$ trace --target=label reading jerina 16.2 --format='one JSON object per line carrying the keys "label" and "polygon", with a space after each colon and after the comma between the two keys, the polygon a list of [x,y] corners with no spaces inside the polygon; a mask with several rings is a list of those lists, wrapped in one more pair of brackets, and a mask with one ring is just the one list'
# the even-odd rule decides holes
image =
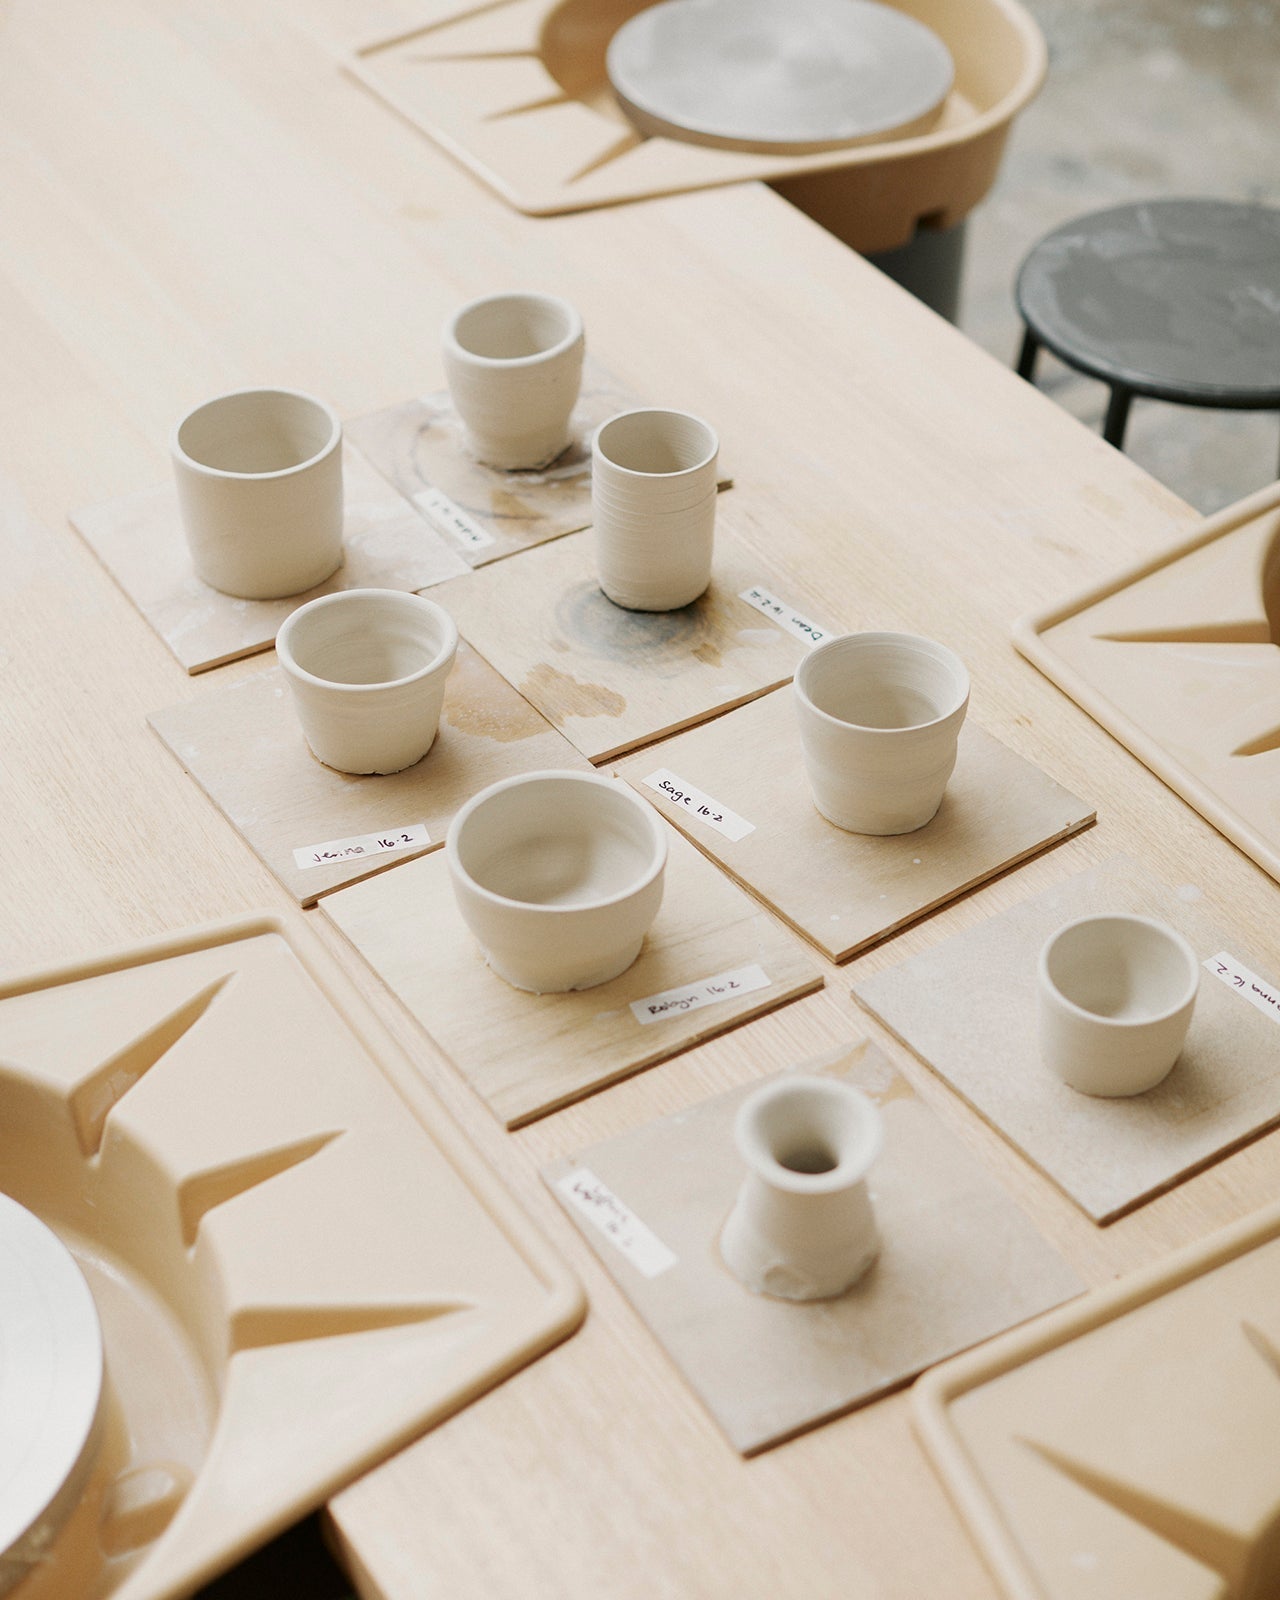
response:
{"label": "label reading jerina 16.2", "polygon": [[822,643],[831,636],[830,630],[820,627],[766,589],[757,585],[740,592],[740,598],[768,617],[786,631],[799,638],[812,648]]}
{"label": "label reading jerina 16.2", "polygon": [[667,769],[661,768],[644,778],[644,783],[689,815],[733,841],[737,841],[754,831],[755,826],[719,803],[703,792],[685,782]]}
{"label": "label reading jerina 16.2", "polygon": [[335,865],[350,860],[396,852],[431,844],[430,836],[425,824],[417,823],[404,828],[389,830],[383,833],[351,837],[295,849],[293,853],[296,866],[301,869]]}
{"label": "label reading jerina 16.2", "polygon": [[658,1022],[705,1006],[739,998],[744,995],[771,986],[771,981],[759,964],[751,965],[728,971],[683,987],[671,989],[631,1003],[631,1010],[641,1024]]}

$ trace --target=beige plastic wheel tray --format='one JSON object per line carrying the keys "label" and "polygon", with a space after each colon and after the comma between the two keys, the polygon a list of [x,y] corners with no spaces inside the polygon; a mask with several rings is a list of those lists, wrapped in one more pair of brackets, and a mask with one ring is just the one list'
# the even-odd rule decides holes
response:
{"label": "beige plastic wheel tray", "polygon": [[[0,1447],[0,1591],[19,1581],[22,1600],[112,1595],[127,1600],[186,1595],[360,1473],[571,1331],[583,1313],[580,1291],[446,1121],[442,1111],[318,945],[269,917],[174,936],[63,969],[32,973],[0,983],[0,1388],[7,1444]],[[31,1471],[10,1469],[15,1425],[42,1487],[33,1499]],[[75,1297],[76,1266],[91,1292]]]}
{"label": "beige plastic wheel tray", "polygon": [[1154,558],[1065,603],[1016,623],[1013,640],[1019,650],[1188,803],[1272,876],[1280,880],[1280,814],[1275,803],[1280,779],[1280,483],[1273,484],[1207,519],[1195,534]]}
{"label": "beige plastic wheel tray", "polygon": [[777,180],[778,191],[859,251],[885,251],[908,243],[921,219],[942,228],[962,220],[993,183],[1011,120],[1035,95],[1043,78],[1047,51],[1036,25],[1015,0],[905,0],[896,7],[939,34],[955,61],[955,82],[936,123],[925,133],[809,155],[754,154],[647,136],[629,122],[609,83],[604,57],[613,34],[647,5],[644,0],[437,0],[432,4],[396,6],[403,25],[358,39],[346,24],[346,68],[517,208],[531,214],[551,214],[752,179]]}
{"label": "beige plastic wheel tray", "polygon": [[1280,1590],[1280,1209],[1275,1205],[1163,1261],[927,1374],[912,1391],[915,1420],[923,1441],[1005,1593],[1017,1600],[1271,1600]]}

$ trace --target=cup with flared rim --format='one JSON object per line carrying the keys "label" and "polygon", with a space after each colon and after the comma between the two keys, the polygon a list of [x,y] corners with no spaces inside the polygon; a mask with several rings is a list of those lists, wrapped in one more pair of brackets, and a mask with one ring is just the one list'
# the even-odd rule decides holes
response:
{"label": "cup with flared rim", "polygon": [[864,1274],[879,1251],[879,1238],[865,1177],[883,1145],[883,1123],[877,1107],[856,1087],[840,1079],[797,1074],[768,1081],[741,1103],[733,1134],[747,1173],[721,1235],[720,1252],[732,1272],[752,1291],[792,1300],[831,1298],[844,1292]]}
{"label": "cup with flared rim", "polygon": [[556,993],[593,987],[617,977],[634,962],[661,903],[667,847],[665,829],[658,815],[625,784],[594,773],[548,770],[507,778],[479,792],[455,815],[446,840],[447,863],[458,907],[495,973],[516,988],[537,993]]}
{"label": "cup with flared rim", "polygon": [[1168,1075],[1184,1048],[1199,987],[1200,964],[1191,946],[1178,932],[1155,919],[1136,914],[1102,913],[1077,918],[1058,928],[1041,949],[1037,969],[1037,1006],[1040,1050],[1043,1061],[1064,1083],[1088,1095],[1110,1097],[1137,1095],[1155,1087]]}
{"label": "cup with flared rim", "polygon": [[301,593],[327,579],[341,563],[343,551],[342,429],[335,412],[321,400],[299,391],[279,388],[255,388],[228,393],[203,402],[179,421],[171,434],[170,449],[182,525],[197,576],[215,589],[242,599],[271,599]]}
{"label": "cup with flared rim", "polygon": [[453,404],[464,425],[469,447],[481,462],[505,470],[536,469],[552,462],[570,443],[570,420],[580,389],[585,340],[580,314],[568,301],[548,294],[524,291],[485,295],[460,306],[446,322],[442,336],[445,371]]}
{"label": "cup with flared rim", "polygon": [[421,595],[388,589],[352,589],[319,597],[293,611],[278,631],[276,648],[307,743],[319,761],[337,770],[354,774],[387,774],[412,766],[427,754],[436,738],[448,679],[459,641],[454,621],[441,606]]}
{"label": "cup with flared rim", "polygon": [[969,675],[961,659],[945,646],[921,636],[889,631],[847,634],[824,642],[806,656],[795,674],[793,697],[806,771],[815,806],[825,818],[844,830],[881,836],[911,832],[927,824],[937,812],[956,760],[958,736],[969,704]]}

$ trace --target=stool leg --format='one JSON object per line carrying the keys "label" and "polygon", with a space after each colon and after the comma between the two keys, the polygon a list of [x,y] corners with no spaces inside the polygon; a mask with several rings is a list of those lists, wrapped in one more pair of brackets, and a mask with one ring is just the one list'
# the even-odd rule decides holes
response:
{"label": "stool leg", "polygon": [[1103,438],[1118,449],[1123,450],[1124,438],[1132,396],[1132,392],[1120,385],[1111,387],[1110,398],[1104,423]]}
{"label": "stool leg", "polygon": [[1025,331],[1018,359],[1016,371],[1018,376],[1029,382],[1034,382],[1034,371],[1040,345],[1028,327]]}

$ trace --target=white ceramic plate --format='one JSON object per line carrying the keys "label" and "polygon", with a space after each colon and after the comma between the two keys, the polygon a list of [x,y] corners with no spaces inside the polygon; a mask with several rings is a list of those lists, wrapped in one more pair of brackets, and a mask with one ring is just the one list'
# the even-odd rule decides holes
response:
{"label": "white ceramic plate", "polygon": [[46,1532],[51,1510],[92,1453],[103,1380],[102,1338],[96,1308],[88,1285],[69,1251],[49,1228],[12,1199],[0,1194],[0,1445],[0,1591],[33,1559]]}
{"label": "white ceramic plate", "polygon": [[611,39],[606,58],[609,80],[624,110],[642,132],[698,143],[748,151],[800,154],[921,131],[935,121],[954,79],[951,52],[934,32],[907,15],[872,0],[664,0],[632,17]]}

